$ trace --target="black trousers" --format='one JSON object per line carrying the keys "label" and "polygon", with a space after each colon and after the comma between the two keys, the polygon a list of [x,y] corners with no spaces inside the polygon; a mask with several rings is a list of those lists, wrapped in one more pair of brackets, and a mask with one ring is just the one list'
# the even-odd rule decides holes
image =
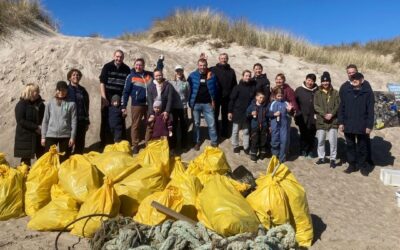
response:
{"label": "black trousers", "polygon": [[68,159],[71,154],[71,152],[72,148],[68,146],[70,138],[58,138],[46,137],[45,150],[48,151],[52,145],[55,145],[59,147],[59,152],[61,153],[63,152],[66,153],[62,156],[60,156],[60,163]]}
{"label": "black trousers", "polygon": [[76,136],[75,145],[74,149],[73,154],[83,154],[83,153],[85,146],[85,138],[87,130],[87,127],[88,125],[86,121],[78,121],[77,125],[77,129]]}
{"label": "black trousers", "polygon": [[[102,147],[103,147],[108,144],[113,144],[114,142],[114,136],[110,128],[108,121],[108,109],[109,108],[105,107],[101,109],[101,116],[100,135],[100,139]],[[122,136],[122,140],[126,140],[126,127],[125,120],[123,121]]]}
{"label": "black trousers", "polygon": [[[231,134],[231,130],[230,125],[228,118],[228,114],[229,96],[227,97],[222,97],[216,98],[219,100],[216,100],[215,105],[215,109],[214,113],[215,119],[216,129],[218,137],[221,137],[230,138]],[[221,126],[220,126],[218,121],[219,115],[221,112]]]}
{"label": "black trousers", "polygon": [[255,155],[257,155],[258,151],[260,151],[260,153],[265,153],[267,152],[266,147],[267,149],[267,143],[268,127],[266,126],[267,127],[257,128],[251,128],[250,145],[250,154]]}
{"label": "black trousers", "polygon": [[[36,159],[39,159],[45,152],[45,146],[44,148],[41,144],[41,140],[39,135],[39,139],[38,139],[36,144],[35,153]],[[23,157],[25,158],[21,158],[21,163],[25,163],[26,165],[31,166],[31,158],[27,158]]]}
{"label": "black trousers", "polygon": [[311,153],[313,150],[315,146],[316,127],[315,126],[309,127],[305,124],[302,118],[300,118],[298,124],[300,132],[300,143],[301,151],[306,153],[307,154]]}
{"label": "black trousers", "polygon": [[180,131],[181,139],[180,144],[181,148],[186,148],[187,144],[187,136],[188,132],[187,123],[187,110],[185,115],[185,109],[172,109],[171,114],[172,114],[173,122],[173,135],[171,139],[170,140],[170,147],[174,150],[177,146],[178,142],[178,124],[180,128]]}
{"label": "black trousers", "polygon": [[357,166],[360,168],[366,167],[366,163],[368,151],[367,146],[367,141],[368,135],[366,134],[359,134],[345,133],[346,144],[346,148],[347,160],[350,165]]}

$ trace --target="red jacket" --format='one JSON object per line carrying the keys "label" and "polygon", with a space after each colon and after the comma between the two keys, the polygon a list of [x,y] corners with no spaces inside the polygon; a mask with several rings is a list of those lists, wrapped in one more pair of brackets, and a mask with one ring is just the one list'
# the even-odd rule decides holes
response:
{"label": "red jacket", "polygon": [[289,102],[293,107],[294,110],[297,114],[299,111],[299,107],[296,101],[296,96],[294,91],[288,84],[284,83],[283,85],[284,97],[283,97],[285,101]]}

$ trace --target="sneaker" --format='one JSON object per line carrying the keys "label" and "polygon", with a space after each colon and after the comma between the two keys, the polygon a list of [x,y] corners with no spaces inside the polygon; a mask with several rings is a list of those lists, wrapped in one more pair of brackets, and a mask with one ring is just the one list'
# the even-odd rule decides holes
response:
{"label": "sneaker", "polygon": [[326,163],[325,159],[321,158],[320,158],[314,163],[317,165],[321,165]]}
{"label": "sneaker", "polygon": [[248,148],[246,149],[244,149],[244,153],[247,155],[251,154],[250,153],[250,149]]}
{"label": "sneaker", "polygon": [[250,160],[254,162],[257,162],[257,155],[253,154],[250,155]]}
{"label": "sneaker", "polygon": [[353,172],[357,172],[359,169],[359,168],[353,165],[349,165],[348,168],[343,171],[345,173],[349,174]]}
{"label": "sneaker", "polygon": [[132,151],[133,155],[140,153],[139,152],[139,148],[136,146],[132,148]]}
{"label": "sneaker", "polygon": [[196,151],[199,151],[201,146],[201,143],[196,143],[194,147],[192,148]]}
{"label": "sneaker", "polygon": [[233,151],[235,154],[239,154],[240,152],[240,147],[235,147],[233,150]]}
{"label": "sneaker", "polygon": [[330,160],[330,168],[336,168],[336,164],[335,160]]}
{"label": "sneaker", "polygon": [[267,157],[267,153],[265,152],[261,152],[259,156],[259,159],[262,160],[266,158]]}

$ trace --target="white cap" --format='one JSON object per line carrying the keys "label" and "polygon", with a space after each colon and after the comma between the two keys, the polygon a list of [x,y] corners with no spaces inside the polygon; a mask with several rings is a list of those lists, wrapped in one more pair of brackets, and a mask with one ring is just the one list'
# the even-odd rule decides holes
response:
{"label": "white cap", "polygon": [[175,71],[181,69],[179,70],[184,70],[183,66],[179,65],[178,64],[175,68]]}

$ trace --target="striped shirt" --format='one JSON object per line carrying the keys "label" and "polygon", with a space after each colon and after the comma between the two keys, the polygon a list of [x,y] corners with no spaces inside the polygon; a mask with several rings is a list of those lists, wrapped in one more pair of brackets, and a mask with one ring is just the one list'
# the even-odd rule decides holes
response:
{"label": "striped shirt", "polygon": [[112,61],[104,65],[99,78],[100,78],[100,83],[101,83],[105,84],[106,98],[110,101],[113,95],[118,94],[121,98],[124,87],[126,78],[130,73],[130,69],[127,65],[123,63],[118,67],[115,65],[114,61]]}

